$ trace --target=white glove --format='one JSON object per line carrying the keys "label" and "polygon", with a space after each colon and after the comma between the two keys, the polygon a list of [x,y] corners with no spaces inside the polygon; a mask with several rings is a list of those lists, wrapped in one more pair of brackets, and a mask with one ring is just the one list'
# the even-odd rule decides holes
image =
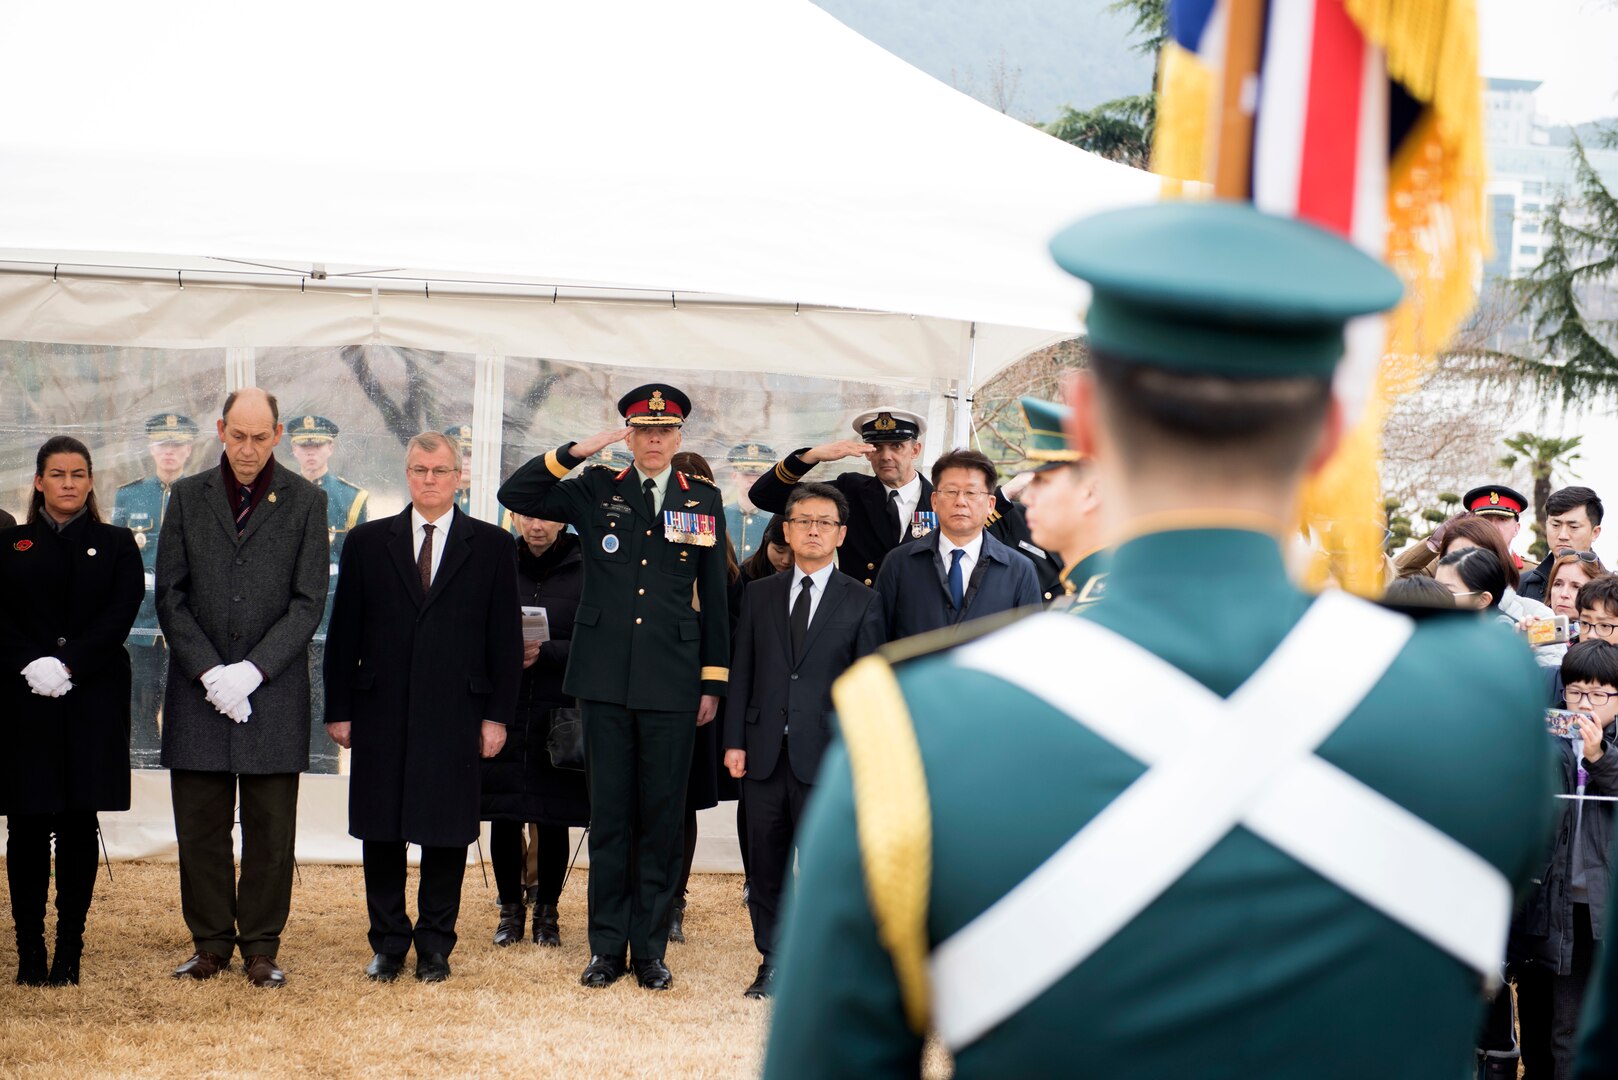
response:
{"label": "white glove", "polygon": [[202,680],[208,691],[207,698],[216,709],[227,715],[231,715],[247,702],[249,695],[261,685],[263,677],[251,662],[243,661],[234,664],[217,666],[204,674]]}
{"label": "white glove", "polygon": [[49,655],[34,660],[21,671],[35,694],[50,697],[59,697],[72,688],[70,675],[60,660]]}
{"label": "white glove", "polygon": [[236,723],[243,723],[247,722],[251,714],[251,705],[248,700],[244,699],[236,709],[226,711],[225,714]]}

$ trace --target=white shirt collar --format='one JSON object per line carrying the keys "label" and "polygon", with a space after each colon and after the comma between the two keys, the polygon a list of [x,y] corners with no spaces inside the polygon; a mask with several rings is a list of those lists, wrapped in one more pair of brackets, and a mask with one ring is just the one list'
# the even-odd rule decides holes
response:
{"label": "white shirt collar", "polygon": [[965,552],[964,559],[970,563],[975,563],[980,556],[984,533],[980,529],[974,539],[963,545],[956,545],[940,530],[938,531],[940,556],[947,567],[950,560],[950,552],[958,548]]}
{"label": "white shirt collar", "polygon": [[896,488],[889,489],[898,492],[901,501],[913,503],[919,501],[921,489],[921,476],[919,472],[914,473],[910,481]]}
{"label": "white shirt collar", "polygon": [[835,565],[830,563],[811,574],[806,574],[794,561],[791,593],[795,595],[801,588],[801,583],[804,577],[809,577],[814,583],[814,592],[823,592],[827,585],[830,577],[835,569]]}
{"label": "white shirt collar", "polygon": [[434,526],[435,535],[441,538],[446,534],[456,509],[452,503],[449,510],[437,519],[428,520],[412,504],[412,526],[414,533],[420,534],[425,523]]}

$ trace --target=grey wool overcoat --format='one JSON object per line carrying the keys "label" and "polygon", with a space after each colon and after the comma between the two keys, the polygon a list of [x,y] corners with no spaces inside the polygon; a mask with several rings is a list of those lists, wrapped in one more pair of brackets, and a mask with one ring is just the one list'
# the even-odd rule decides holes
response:
{"label": "grey wool overcoat", "polygon": [[[161,764],[171,769],[261,774],[302,772],[308,767],[311,716],[308,645],[321,620],[326,601],[329,570],[329,539],[325,493],[277,462],[267,491],[239,536],[218,466],[175,483],[160,535],[156,572],[156,607],[171,653],[163,715]],[[200,677],[212,667],[246,660],[253,662],[264,675],[264,683],[250,696],[251,718],[237,724],[208,704]]]}

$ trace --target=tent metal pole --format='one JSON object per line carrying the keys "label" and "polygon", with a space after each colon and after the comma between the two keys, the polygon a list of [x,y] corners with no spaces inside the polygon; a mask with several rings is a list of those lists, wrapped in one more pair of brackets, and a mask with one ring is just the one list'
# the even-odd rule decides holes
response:
{"label": "tent metal pole", "polygon": [[964,378],[957,383],[955,420],[953,445],[957,448],[969,447],[972,429],[972,402],[975,391],[976,323],[970,323]]}

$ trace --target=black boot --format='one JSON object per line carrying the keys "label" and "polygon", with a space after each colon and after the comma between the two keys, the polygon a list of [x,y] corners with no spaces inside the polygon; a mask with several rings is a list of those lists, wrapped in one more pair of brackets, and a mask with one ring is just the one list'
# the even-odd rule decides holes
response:
{"label": "black boot", "polygon": [[505,947],[518,943],[523,939],[526,910],[520,901],[515,903],[500,905],[500,918],[492,941],[496,946]]}
{"label": "black boot", "polygon": [[7,874],[18,955],[17,985],[44,986],[48,977],[46,948],[44,937],[44,920],[50,873],[50,831],[45,819],[20,815],[8,819],[7,856]]}
{"label": "black boot", "polygon": [[78,985],[86,921],[91,904],[98,861],[95,815],[63,815],[58,818],[56,844],[57,892],[56,897],[57,923],[54,955],[48,981],[53,986]]}
{"label": "black boot", "polygon": [[686,938],[683,929],[683,919],[686,907],[686,900],[682,897],[675,901],[670,917],[668,940],[675,943],[686,943]]}
{"label": "black boot", "polygon": [[548,947],[561,947],[558,919],[558,907],[554,904],[536,904],[532,927],[533,940],[535,944]]}

